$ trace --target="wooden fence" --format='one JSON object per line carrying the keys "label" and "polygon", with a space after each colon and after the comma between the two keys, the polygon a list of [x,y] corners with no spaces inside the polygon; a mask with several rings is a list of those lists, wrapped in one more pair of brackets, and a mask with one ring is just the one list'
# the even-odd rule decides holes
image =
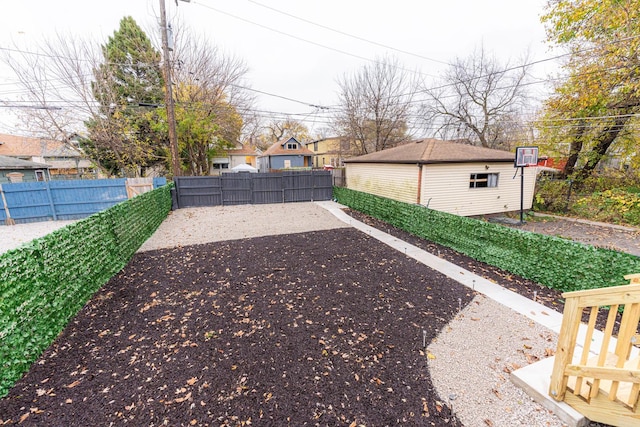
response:
{"label": "wooden fence", "polygon": [[333,196],[332,176],[330,171],[291,171],[289,172],[257,173],[226,173],[219,176],[193,177],[178,177],[174,178],[176,193],[174,208],[227,205],[280,203],[325,200],[330,200]]}
{"label": "wooden fence", "polygon": [[22,223],[37,222],[51,220],[69,220],[80,219],[110,207],[134,196],[166,184],[166,178],[149,178],[127,179],[116,179],[47,181],[4,184],[0,185],[0,225],[11,222]]}

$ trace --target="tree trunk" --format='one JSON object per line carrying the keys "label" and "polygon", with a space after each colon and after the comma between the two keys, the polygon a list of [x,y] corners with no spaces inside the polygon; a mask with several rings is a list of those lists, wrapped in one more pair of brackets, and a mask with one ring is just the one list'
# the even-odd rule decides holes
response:
{"label": "tree trunk", "polygon": [[590,176],[599,163],[605,155],[610,146],[624,129],[626,124],[631,116],[626,110],[613,119],[613,123],[602,130],[595,140],[595,144],[588,156],[587,163],[576,173],[576,181],[581,182]]}
{"label": "tree trunk", "polygon": [[563,168],[562,174],[564,178],[570,176],[574,171],[579,155],[582,150],[583,145],[582,138],[585,131],[584,120],[580,120],[577,127],[570,144],[569,156],[566,163]]}

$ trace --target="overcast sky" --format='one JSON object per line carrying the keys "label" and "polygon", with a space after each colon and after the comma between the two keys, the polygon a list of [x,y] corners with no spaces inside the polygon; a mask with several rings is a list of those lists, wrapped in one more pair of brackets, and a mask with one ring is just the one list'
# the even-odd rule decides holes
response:
{"label": "overcast sky", "polygon": [[[545,0],[392,0],[193,0],[189,3],[166,0],[169,18],[205,35],[224,51],[243,58],[250,71],[246,79],[253,89],[275,95],[258,94],[258,108],[279,117],[281,113],[298,114],[312,128],[322,127],[324,121],[315,106],[331,106],[337,103],[337,78],[356,71],[371,60],[386,54],[394,55],[405,68],[418,70],[428,79],[437,75],[456,57],[466,57],[483,43],[486,50],[511,65],[520,64],[525,53],[530,52],[530,62],[554,56],[545,42],[544,26],[539,22]],[[158,31],[159,0],[111,0],[107,1],[69,0],[0,0],[0,49],[12,48],[15,42],[26,49],[57,32],[71,33],[80,38],[88,36],[105,41],[118,27],[121,18],[130,14],[146,32]],[[15,99],[15,76],[0,67],[0,102]],[[11,109],[0,108],[0,132],[20,131],[12,127]],[[533,68],[534,78],[545,79],[557,64],[550,60]],[[545,86],[541,84],[535,88],[541,93]]]}

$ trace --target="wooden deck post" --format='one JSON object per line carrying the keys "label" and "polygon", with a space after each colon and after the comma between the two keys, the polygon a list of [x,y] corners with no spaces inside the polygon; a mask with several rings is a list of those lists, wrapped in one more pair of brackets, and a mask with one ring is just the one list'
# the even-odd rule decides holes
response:
{"label": "wooden deck post", "polygon": [[566,300],[563,313],[563,317],[552,374],[549,392],[552,398],[558,401],[564,400],[568,378],[564,371],[566,366],[571,364],[575,347],[581,319],[581,310],[578,304],[578,298],[571,298]]}

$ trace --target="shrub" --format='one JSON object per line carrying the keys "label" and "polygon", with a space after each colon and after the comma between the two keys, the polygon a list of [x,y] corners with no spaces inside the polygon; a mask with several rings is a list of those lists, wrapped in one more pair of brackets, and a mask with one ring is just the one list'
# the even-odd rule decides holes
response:
{"label": "shrub", "polygon": [[537,184],[534,199],[533,209],[537,211],[561,212],[565,212],[569,203],[568,199],[570,182],[567,180],[540,180]]}
{"label": "shrub", "polygon": [[600,221],[612,223],[625,223],[633,225],[640,225],[640,194],[631,193],[620,189],[613,189],[595,193],[578,199],[572,206],[571,211],[578,216]]}
{"label": "shrub", "polygon": [[154,231],[166,217],[171,207],[170,184],[118,204],[109,209],[95,214],[0,256],[0,397],[4,396],[12,386],[64,328],[68,322],[94,293],[115,274],[126,265],[135,252]]}

